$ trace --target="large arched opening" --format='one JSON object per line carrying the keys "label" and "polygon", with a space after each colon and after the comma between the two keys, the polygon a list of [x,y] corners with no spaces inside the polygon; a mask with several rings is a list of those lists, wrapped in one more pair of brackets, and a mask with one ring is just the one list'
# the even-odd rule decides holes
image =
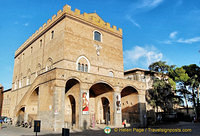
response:
{"label": "large arched opening", "polygon": [[25,106],[21,107],[17,114],[17,119],[16,124],[19,125],[23,123],[24,121],[25,107],[23,107]]}
{"label": "large arched opening", "polygon": [[77,113],[79,104],[78,102],[80,93],[80,82],[76,79],[70,79],[66,82],[65,91],[65,127],[69,128],[78,127],[78,121],[79,123],[78,116],[78,111]]}
{"label": "large arched opening", "polygon": [[102,97],[101,100],[102,100],[103,112],[103,120],[105,120],[105,122],[107,125],[109,121],[110,123],[110,102],[109,101],[106,97]]}
{"label": "large arched opening", "polygon": [[138,102],[138,92],[135,88],[131,86],[128,86],[123,89],[122,88],[121,95],[121,100],[122,116],[122,121],[126,120],[126,123],[131,125],[137,123],[139,123],[139,110],[138,105],[139,107]]}
{"label": "large arched opening", "polygon": [[38,114],[39,94],[39,87],[37,87],[32,93],[27,102],[27,104],[25,116],[25,122],[26,122],[30,124],[30,122],[33,126],[33,121],[37,119]]}
{"label": "large arched opening", "polygon": [[96,124],[105,124],[109,125],[113,124],[113,103],[113,91],[114,91],[112,87],[106,83],[95,83],[89,90],[89,99],[90,103],[89,105],[90,117],[91,125],[93,126]]}

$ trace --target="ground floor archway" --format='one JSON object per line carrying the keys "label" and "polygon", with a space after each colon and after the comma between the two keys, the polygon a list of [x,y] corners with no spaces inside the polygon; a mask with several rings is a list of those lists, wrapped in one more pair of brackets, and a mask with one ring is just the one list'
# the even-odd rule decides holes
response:
{"label": "ground floor archway", "polygon": [[124,88],[121,92],[121,99],[122,121],[126,121],[126,123],[132,125],[132,124],[139,123],[140,121],[139,117],[138,96],[138,92],[135,88],[131,86],[128,86]]}
{"label": "ground floor archway", "polygon": [[25,122],[29,123],[27,124],[32,124],[33,126],[34,120],[36,120],[38,116],[39,102],[39,87],[38,87],[32,92],[31,96],[30,96],[28,101],[27,104],[25,116]]}
{"label": "ground floor archway", "polygon": [[17,119],[16,124],[18,125],[22,125],[20,124],[24,122],[24,121],[25,107],[23,107],[18,111],[17,115]]}
{"label": "ground floor archway", "polygon": [[110,104],[109,100],[105,97],[102,97],[101,100],[102,100],[103,112],[103,119],[105,120],[105,124],[108,124],[106,125],[110,124]]}
{"label": "ground floor archway", "polygon": [[37,119],[38,113],[38,108],[39,104],[38,106],[39,100],[39,87],[37,87],[31,94],[28,99],[25,106],[22,107],[17,114],[17,119],[16,124],[21,125],[26,123],[27,124],[31,126],[33,126],[34,121],[33,123],[33,121]]}
{"label": "ground floor archway", "polygon": [[79,120],[78,119],[79,116],[77,110],[78,112],[78,108],[79,104],[76,102],[78,101],[80,97],[79,98],[80,90],[80,82],[76,79],[70,79],[66,82],[65,89],[65,127],[70,128],[77,127],[78,125]]}
{"label": "ground floor archway", "polygon": [[71,95],[69,96],[68,96],[70,101],[71,107],[71,114],[70,112],[71,116],[71,120],[72,126],[74,126],[76,122],[76,103],[75,98]]}
{"label": "ground floor archway", "polygon": [[89,90],[89,99],[90,103],[89,106],[90,118],[91,126],[93,126],[93,127],[98,124],[113,124],[113,112],[114,112],[113,108],[114,108],[112,104],[110,103],[113,103],[113,93],[114,91],[112,87],[106,83],[95,83]]}

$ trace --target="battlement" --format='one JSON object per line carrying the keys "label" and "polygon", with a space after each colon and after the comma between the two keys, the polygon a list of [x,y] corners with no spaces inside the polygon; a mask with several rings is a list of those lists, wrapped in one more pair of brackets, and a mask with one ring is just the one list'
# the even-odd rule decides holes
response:
{"label": "battlement", "polygon": [[15,53],[15,57],[16,57],[31,43],[40,36],[60,19],[66,15],[80,20],[85,21],[92,24],[107,30],[111,32],[113,32],[121,36],[122,34],[122,30],[121,28],[117,29],[117,27],[113,25],[112,28],[110,24],[105,22],[95,13],[90,14],[86,13],[81,14],[80,10],[79,9],[75,9],[75,11],[73,11],[71,10],[71,6],[67,5],[66,4],[63,8],[63,10],[59,10],[57,13],[57,15],[53,15],[52,18],[47,20],[47,23],[45,23],[31,36],[19,47]]}

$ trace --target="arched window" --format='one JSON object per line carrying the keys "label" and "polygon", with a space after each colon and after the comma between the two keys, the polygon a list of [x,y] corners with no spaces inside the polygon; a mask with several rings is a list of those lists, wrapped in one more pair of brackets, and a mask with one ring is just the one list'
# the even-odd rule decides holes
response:
{"label": "arched window", "polygon": [[84,72],[84,64],[82,64],[81,71]]}
{"label": "arched window", "polygon": [[46,65],[46,71],[48,71],[52,69],[53,67],[53,62],[52,58],[48,58]]}
{"label": "arched window", "polygon": [[19,88],[23,87],[22,86],[22,83],[20,79],[19,81]]}
{"label": "arched window", "polygon": [[88,72],[88,65],[86,63],[85,68],[85,72]]}
{"label": "arched window", "polygon": [[77,60],[76,63],[76,70],[83,72],[89,72],[90,70],[90,63],[88,59],[84,56],[80,56]]}
{"label": "arched window", "polygon": [[54,31],[51,31],[51,39],[55,38],[54,37]]}
{"label": "arched window", "polygon": [[94,40],[101,42],[102,40],[101,39],[102,37],[100,36],[102,36],[100,32],[96,31],[94,31]]}
{"label": "arched window", "polygon": [[32,70],[28,69],[27,76],[26,85],[30,85],[31,75],[31,71]]}
{"label": "arched window", "polygon": [[78,71],[82,70],[81,69],[81,65],[82,64],[78,63]]}
{"label": "arched window", "polygon": [[20,89],[23,85],[23,74],[21,73],[19,77],[19,87]]}
{"label": "arched window", "polygon": [[40,49],[42,46],[42,38],[40,41]]}
{"label": "arched window", "polygon": [[38,65],[36,67],[36,78],[41,72],[41,64],[39,62]]}
{"label": "arched window", "polygon": [[15,81],[14,88],[15,91],[17,88],[17,81]]}
{"label": "arched window", "polygon": [[32,77],[28,76],[27,79],[26,85],[30,85],[30,78]]}
{"label": "arched window", "polygon": [[14,85],[14,90],[18,89],[17,88],[17,81],[18,77],[16,75]]}

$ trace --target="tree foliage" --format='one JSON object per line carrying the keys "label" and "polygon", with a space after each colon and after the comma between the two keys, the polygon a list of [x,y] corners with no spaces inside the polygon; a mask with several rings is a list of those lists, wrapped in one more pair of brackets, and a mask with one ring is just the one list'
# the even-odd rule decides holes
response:
{"label": "tree foliage", "polygon": [[[175,88],[176,88],[176,84],[168,75],[172,70],[174,67],[175,66],[170,66],[165,63],[167,62],[161,61],[153,63],[149,66],[149,68],[151,71],[155,71],[158,75],[158,77],[154,79],[152,89],[148,90],[147,91],[146,95],[147,101],[150,105],[157,108],[157,112],[159,107],[165,111],[166,112],[171,112],[173,109],[173,105],[180,102],[180,100],[179,96],[176,96],[174,92]],[[162,76],[159,76],[160,75]]]}
{"label": "tree foliage", "polygon": [[191,91],[190,97],[189,100],[190,101],[193,103],[193,107],[195,112],[196,117],[199,119],[200,110],[199,106],[200,108],[199,103],[199,95],[198,97],[200,82],[200,67],[195,64],[190,64],[192,65],[184,66],[183,67],[184,71],[185,70],[189,77],[189,80],[185,83],[188,87],[188,90]]}
{"label": "tree foliage", "polygon": [[190,93],[187,89],[186,87],[186,83],[189,79],[189,77],[185,70],[181,67],[182,68],[177,67],[177,69],[176,67],[173,71],[172,70],[170,75],[173,80],[174,78],[174,80],[177,84],[177,92],[179,92],[181,96],[185,101],[185,103],[187,110],[187,114],[189,113],[188,110],[188,102]]}
{"label": "tree foliage", "polygon": [[[156,78],[154,79],[153,84],[153,88],[147,91],[147,100],[152,106],[158,108],[159,107],[165,111],[171,111],[173,106],[173,104],[178,103],[185,101],[185,105],[188,110],[188,102],[192,102],[195,110],[196,111],[200,110],[199,101],[199,95],[198,97],[199,92],[198,92],[200,84],[200,67],[195,64],[187,65],[189,66],[176,67],[173,65],[167,65],[165,61],[157,61],[159,62],[152,63],[149,67],[150,70],[156,72],[158,76],[160,75],[160,78]],[[179,92],[179,96],[177,96],[175,92]],[[198,115],[197,112],[196,115]]]}

